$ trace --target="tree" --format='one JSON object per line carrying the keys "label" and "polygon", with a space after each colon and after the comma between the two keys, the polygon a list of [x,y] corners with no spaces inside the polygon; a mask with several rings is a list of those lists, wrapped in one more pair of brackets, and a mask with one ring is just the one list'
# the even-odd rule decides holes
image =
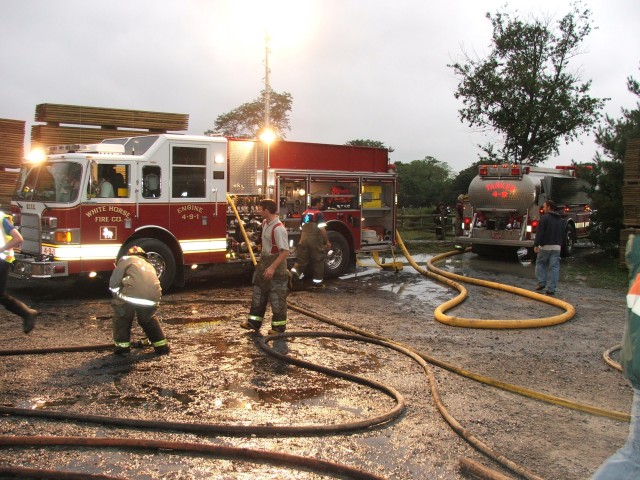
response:
{"label": "tree", "polygon": [[592,130],[601,116],[599,112],[606,99],[591,98],[588,94],[592,81],[582,82],[578,74],[569,72],[570,61],[580,53],[579,48],[591,30],[590,19],[591,13],[588,9],[580,10],[580,3],[575,3],[572,11],[559,20],[554,28],[550,19],[530,18],[528,22],[515,15],[504,12],[486,15],[493,27],[492,50],[486,59],[465,57],[466,62],[448,65],[461,80],[454,97],[462,99],[464,107],[459,111],[461,121],[485,131],[492,129],[504,137],[501,147],[490,143],[481,147],[488,159],[504,162],[536,164],[557,153],[561,138],[567,145],[582,133]]}
{"label": "tree", "polygon": [[[636,102],[636,109],[621,109],[622,117],[615,119],[607,115],[605,121],[605,125],[598,128],[596,135],[596,143],[602,147],[604,156],[598,152],[594,160],[594,169],[591,176],[594,189],[591,195],[594,209],[593,219],[594,225],[591,235],[592,240],[603,248],[612,250],[619,245],[620,231],[624,226],[623,221],[622,189],[624,178],[624,161],[628,139],[640,138],[640,102]],[[628,76],[627,81],[627,87],[630,92],[640,98],[640,82]]]}
{"label": "tree", "polygon": [[436,204],[440,201],[446,201],[448,197],[451,172],[449,165],[430,156],[426,156],[423,160],[415,160],[407,164],[400,162],[397,163],[398,182],[399,184],[398,201],[400,207],[424,207]]}
{"label": "tree", "polygon": [[346,142],[345,145],[354,146],[361,146],[387,149],[389,152],[393,152],[395,150],[391,147],[387,147],[383,142],[374,140],[366,139],[357,139],[351,140]]}
{"label": "tree", "polygon": [[[265,91],[263,90],[260,97],[249,103],[243,104],[239,107],[227,113],[218,116],[214,125],[214,129],[205,131],[205,135],[221,134],[228,137],[245,138],[256,138],[259,132],[264,126],[264,113]],[[271,91],[270,98],[270,126],[278,138],[286,138],[285,131],[291,129],[288,115],[292,108],[293,97],[289,92],[279,93]]]}
{"label": "tree", "polygon": [[480,160],[468,167],[461,171],[453,178],[450,186],[452,195],[456,197],[460,194],[467,194],[471,182],[478,174],[478,166],[484,162]]}

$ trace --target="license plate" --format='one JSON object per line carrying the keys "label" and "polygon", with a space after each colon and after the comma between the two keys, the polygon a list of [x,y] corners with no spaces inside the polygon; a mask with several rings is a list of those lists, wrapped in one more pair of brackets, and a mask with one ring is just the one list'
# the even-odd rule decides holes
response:
{"label": "license plate", "polygon": [[492,232],[491,237],[493,239],[494,239],[498,240],[502,238],[502,236],[500,232]]}
{"label": "license plate", "polygon": [[52,247],[45,246],[41,248],[43,256],[44,255],[54,255],[55,253],[55,249]]}

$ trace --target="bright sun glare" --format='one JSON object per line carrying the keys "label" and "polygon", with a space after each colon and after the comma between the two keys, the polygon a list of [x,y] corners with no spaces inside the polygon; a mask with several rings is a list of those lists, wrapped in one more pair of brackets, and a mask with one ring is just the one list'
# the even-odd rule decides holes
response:
{"label": "bright sun glare", "polygon": [[270,38],[270,46],[290,49],[306,42],[312,33],[313,23],[318,3],[314,0],[246,0],[233,2],[233,10],[234,24],[241,24],[244,32],[259,32],[262,37],[268,34]]}

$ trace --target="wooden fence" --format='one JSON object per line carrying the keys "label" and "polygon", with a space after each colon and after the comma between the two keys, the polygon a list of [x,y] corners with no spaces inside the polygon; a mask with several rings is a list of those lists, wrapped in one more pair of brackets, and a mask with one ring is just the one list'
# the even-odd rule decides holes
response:
{"label": "wooden fence", "polygon": [[[399,213],[397,219],[397,228],[404,231],[415,230],[419,230],[435,232],[437,224],[436,219],[437,214],[407,214]],[[445,231],[448,235],[453,232],[453,223],[455,219],[455,214],[444,216],[444,225]]]}

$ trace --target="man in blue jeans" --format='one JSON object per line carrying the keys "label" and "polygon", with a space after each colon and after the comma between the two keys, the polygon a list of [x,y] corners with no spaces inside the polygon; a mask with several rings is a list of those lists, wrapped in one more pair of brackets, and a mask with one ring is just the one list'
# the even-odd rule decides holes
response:
{"label": "man in blue jeans", "polygon": [[565,224],[562,218],[556,211],[555,203],[551,200],[546,200],[543,205],[543,213],[536,234],[534,242],[534,252],[537,254],[535,274],[536,272],[537,285],[536,290],[540,291],[546,289],[546,295],[554,295],[558,283],[560,268],[560,254],[565,235]]}
{"label": "man in blue jeans", "polygon": [[626,263],[629,270],[629,290],[627,296],[627,312],[620,353],[620,362],[625,376],[630,382],[633,389],[633,396],[629,434],[625,445],[605,461],[593,475],[592,480],[635,480],[640,478],[640,235],[630,234],[626,246]]}

